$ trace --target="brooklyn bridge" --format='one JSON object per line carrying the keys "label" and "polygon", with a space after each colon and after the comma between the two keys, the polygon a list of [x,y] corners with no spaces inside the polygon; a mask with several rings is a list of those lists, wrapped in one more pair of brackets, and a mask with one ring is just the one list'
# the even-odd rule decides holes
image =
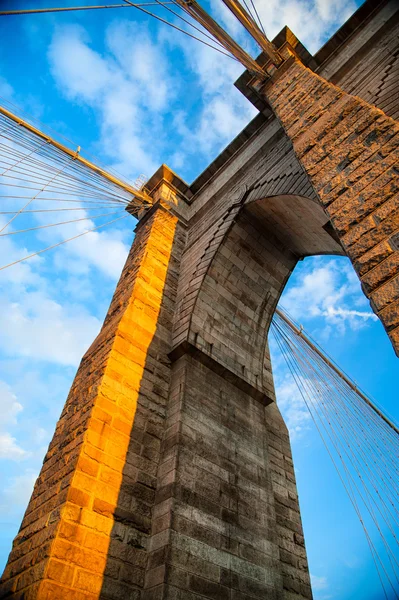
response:
{"label": "brooklyn bridge", "polygon": [[[96,210],[97,224],[71,236],[1,263],[0,274],[72,241],[126,218],[136,222],[134,240],[100,332],[82,358],[6,565],[0,587],[0,597],[24,600],[93,600],[97,599],[194,600],[308,599],[313,598],[288,431],[277,405],[268,339],[278,347],[353,506],[353,518],[359,518],[380,583],[380,598],[399,598],[399,497],[398,478],[399,430],[391,418],[320,348],[294,319],[276,305],[297,262],[315,255],[348,256],[366,297],[399,357],[399,6],[395,0],[366,0],[314,56],[301,44],[300,33],[284,27],[271,42],[253,1],[221,0],[261,50],[255,60],[197,0],[126,2],[110,5],[24,8],[0,11],[0,18],[11,23],[25,13],[38,20],[42,14],[81,11],[139,10],[188,35],[239,62],[244,70],[234,85],[259,112],[191,185],[163,163],[149,179],[130,182],[95,161],[6,101],[0,107],[0,160],[2,197],[16,202],[0,229],[1,238],[88,219],[68,211]],[[56,219],[39,225],[22,219],[46,210]],[[154,3],[166,10],[154,14]]]}

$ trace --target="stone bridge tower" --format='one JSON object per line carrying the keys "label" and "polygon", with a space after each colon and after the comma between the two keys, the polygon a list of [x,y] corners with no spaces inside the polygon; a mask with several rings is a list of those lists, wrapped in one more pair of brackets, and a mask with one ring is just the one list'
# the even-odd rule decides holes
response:
{"label": "stone bridge tower", "polygon": [[288,433],[276,403],[266,334],[277,302],[296,261],[313,254],[349,254],[372,306],[383,323],[397,351],[399,347],[399,207],[397,162],[399,101],[398,5],[395,0],[366,2],[315,56],[311,56],[287,27],[274,40],[287,60],[262,89],[252,85],[247,72],[236,83],[260,113],[190,187],[163,165],[148,182],[155,205],[138,222],[134,242],[101,331],[82,360],[7,564],[0,593],[1,598],[53,600],[239,600],[266,599],[296,600],[312,598]]}

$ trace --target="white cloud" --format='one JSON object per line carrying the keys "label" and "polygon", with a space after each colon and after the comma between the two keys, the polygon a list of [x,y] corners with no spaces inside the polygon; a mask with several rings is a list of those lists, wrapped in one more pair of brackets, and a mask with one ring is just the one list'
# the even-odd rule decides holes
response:
{"label": "white cloud", "polygon": [[310,428],[311,417],[301,394],[296,383],[290,375],[286,375],[281,378],[283,371],[275,369],[275,374],[276,396],[286,424],[289,430],[291,441],[295,442]]}
{"label": "white cloud", "polygon": [[[100,329],[101,322],[93,314],[93,306],[87,308],[83,303],[87,298],[92,299],[90,292],[95,284],[102,287],[96,294],[96,308],[98,309],[98,299],[102,297],[102,289],[109,285],[107,279],[115,280],[118,276],[126,259],[128,248],[123,241],[125,231],[115,229],[110,231],[93,232],[63,246],[52,253],[13,266],[0,272],[0,340],[3,350],[8,356],[21,357],[63,365],[76,365]],[[36,239],[32,239],[33,248],[47,246],[78,233],[96,224],[92,221],[85,221],[58,228],[44,229],[45,234]],[[33,252],[29,247],[17,245],[13,238],[3,237],[1,241],[2,256],[5,264]],[[73,295],[73,302],[68,301],[68,293]],[[45,277],[50,269],[51,277]],[[101,274],[108,278],[103,282]],[[70,277],[67,269],[74,273]],[[41,218],[40,223],[46,222]]]}
{"label": "white cloud", "polygon": [[17,416],[23,409],[22,405],[18,402],[17,397],[13,394],[9,385],[3,381],[0,381],[0,414],[1,416],[0,421],[2,425],[9,424],[15,424],[17,420]]}
{"label": "white cloud", "polygon": [[316,52],[329,35],[347,20],[357,7],[353,0],[317,0],[313,1],[297,0],[257,0],[256,5],[261,19],[269,38],[273,38],[286,24],[310,52]]}
{"label": "white cloud", "polygon": [[177,37],[168,43],[182,51],[187,66],[195,76],[196,84],[200,90],[200,106],[196,109],[195,120],[188,112],[180,110],[174,114],[173,124],[183,141],[186,156],[195,155],[199,152],[212,158],[244,128],[257,112],[254,108],[234,86],[234,82],[243,71],[242,65],[237,62],[217,53],[213,50],[194,41],[188,41]]}
{"label": "white cloud", "polygon": [[[116,280],[120,274],[128,253],[129,248],[121,239],[123,234],[116,229],[111,229],[107,231],[93,231],[67,243],[54,254],[55,267],[73,273],[86,274],[94,267],[111,279]],[[94,221],[89,220],[84,222],[76,223],[63,228],[58,228],[54,239],[66,239],[84,232],[96,226]],[[115,217],[109,217],[110,219],[119,217],[115,214]]]}
{"label": "white cloud", "polygon": [[0,459],[16,460],[20,460],[27,457],[29,453],[24,450],[17,444],[17,440],[8,432],[0,433]]}
{"label": "white cloud", "polygon": [[[201,154],[211,157],[216,156],[223,146],[232,140],[256,113],[254,107],[234,88],[233,83],[243,70],[242,65],[180,34],[173,35],[169,28],[161,27],[156,34],[138,22],[115,21],[108,26],[105,35],[105,51],[101,54],[92,49],[87,32],[80,27],[64,27],[56,29],[48,54],[52,75],[66,97],[93,110],[100,124],[101,134],[97,146],[108,155],[115,169],[133,179],[142,172],[149,176],[169,154],[173,162],[177,145],[181,154],[182,148],[177,139],[181,139],[186,156]],[[172,69],[169,50],[180,50],[186,69]],[[194,76],[191,95],[185,95],[187,75]],[[172,137],[176,146],[170,151]],[[184,162],[177,156],[180,166]]]}
{"label": "white cloud", "polygon": [[[39,229],[33,232],[7,236],[0,236],[1,266],[12,263],[41,250],[77,236],[80,236],[45,253],[30,257],[27,262],[22,262],[0,272],[0,283],[10,282],[14,284],[35,285],[44,284],[44,278],[38,274],[40,265],[44,271],[54,259],[57,271],[67,271],[86,274],[93,268],[113,280],[118,279],[130,248],[124,239],[132,239],[132,230],[135,222],[124,209],[124,204],[106,206],[96,210],[96,215],[106,215],[100,219],[90,218],[90,214],[82,203],[82,199],[69,193],[68,197],[73,201],[72,207],[80,212],[68,212],[57,215],[50,211],[34,213],[23,216],[23,227],[39,227],[66,221],[77,221],[66,224]],[[71,204],[66,201],[50,201],[46,202],[46,209],[71,209]],[[7,227],[6,234],[21,228],[18,218]],[[6,223],[5,217],[0,217],[0,230]],[[34,208],[43,207],[38,201]],[[99,231],[89,231],[99,226]],[[14,208],[11,203],[10,208]]]}
{"label": "white cloud", "polygon": [[134,178],[142,172],[150,176],[157,166],[155,155],[156,149],[153,144],[148,143],[148,130],[152,125],[152,134],[158,133],[158,140],[163,136],[161,111],[174,95],[174,89],[169,83],[168,64],[159,47],[151,39],[147,29],[138,23],[114,22],[107,29],[105,42],[106,48],[103,56],[91,48],[87,32],[82,27],[70,26],[60,27],[55,32],[48,54],[51,70],[54,77],[60,88],[67,97],[94,110],[101,126],[100,146],[113,162],[113,167],[128,176]]}
{"label": "white cloud", "polygon": [[[32,266],[39,264],[43,260],[38,255],[29,259],[29,263],[22,262],[0,271],[0,283],[6,285],[22,284],[27,285],[35,284],[39,283],[40,278],[36,273],[32,271]],[[1,237],[1,267],[19,260],[30,254],[34,251],[27,247],[24,239],[21,246],[17,244],[9,237]],[[3,227],[6,221],[0,217],[0,229]]]}
{"label": "white cloud", "polygon": [[249,120],[249,113],[253,110],[239,110],[238,103],[231,102],[231,96],[226,99],[222,94],[218,94],[212,100],[208,102],[203,111],[200,124],[198,129],[194,134],[200,143],[204,151],[210,151],[217,146],[221,145],[222,140],[225,144],[234,137],[246,125]]}
{"label": "white cloud", "polygon": [[375,314],[370,312],[339,308],[335,308],[329,305],[326,310],[322,315],[328,317],[333,317],[338,316],[343,318],[358,317],[367,320],[371,319],[372,320],[378,320],[378,318]]}
{"label": "white cloud", "polygon": [[84,29],[79,26],[69,26],[55,37],[49,52],[50,61],[53,66],[53,74],[62,87],[68,97],[73,100],[81,100],[92,101],[97,99],[100,93],[102,93],[113,73],[110,67],[101,57],[98,53],[93,51],[88,45],[88,37]]}
{"label": "white cloud", "polygon": [[27,505],[33,490],[33,487],[37,477],[37,473],[32,471],[31,469],[27,469],[24,473],[12,478],[3,490],[0,497],[0,510],[2,514],[8,514],[13,512],[16,508],[23,507],[23,509]]}
{"label": "white cloud", "polygon": [[9,355],[30,357],[36,360],[43,360],[65,365],[77,365],[82,355],[99,330],[101,322],[80,305],[59,304],[42,292],[38,291],[25,294],[18,303],[5,298],[0,301],[0,338],[3,345]]}
{"label": "white cloud", "polygon": [[338,334],[344,333],[346,327],[355,330],[366,325],[368,321],[378,319],[370,310],[358,310],[357,307],[367,307],[367,301],[361,290],[359,281],[348,259],[331,260],[327,262],[313,258],[309,264],[313,266],[306,271],[299,281],[284,293],[281,303],[291,316],[299,320],[304,320],[314,318],[322,318],[326,334],[334,328]]}
{"label": "white cloud", "polygon": [[[329,36],[343,24],[356,9],[356,0],[256,0],[255,5],[268,39],[274,38],[284,26],[288,26],[310,52],[316,52]],[[211,0],[211,14],[248,53],[255,55],[260,51],[238,21],[223,3]],[[255,11],[251,8],[256,21]]]}
{"label": "white cloud", "polygon": [[[16,396],[11,390],[10,386],[3,381],[0,381],[0,427],[5,430],[6,427],[16,425],[17,421],[17,417],[23,409],[22,405],[18,401]],[[7,431],[0,431],[0,459],[19,460],[27,457],[28,453],[18,445],[17,440]]]}
{"label": "white cloud", "polygon": [[135,85],[138,94],[145,93],[145,101],[140,94],[140,102],[151,109],[160,110],[167,107],[167,102],[174,96],[173,83],[169,75],[169,65],[160,45],[154,42],[146,28],[137,26],[137,23],[127,22],[113,22],[108,28],[106,34],[107,44],[117,61],[121,72]]}
{"label": "white cloud", "polygon": [[[343,336],[348,329],[357,330],[378,318],[370,311],[360,309],[367,307],[367,300],[362,291],[357,277],[348,259],[341,258],[311,257],[300,264],[298,274],[293,274],[293,283],[289,283],[281,298],[281,304],[293,318],[300,322],[311,321],[312,331],[317,330],[317,337],[327,339],[330,335]],[[277,399],[290,432],[292,441],[299,439],[310,429],[311,417],[303,397],[287,368],[272,336],[271,345]],[[303,375],[300,382],[302,390],[311,394],[311,402],[317,405],[319,400],[316,394],[312,394],[312,386]]]}
{"label": "white cloud", "polygon": [[318,576],[314,575],[311,572],[311,579],[312,587],[313,591],[322,591],[328,588],[328,582],[326,577],[322,576]]}
{"label": "white cloud", "polygon": [[47,440],[48,436],[48,432],[43,428],[42,427],[38,427],[33,433],[33,437],[36,444],[40,444]]}
{"label": "white cloud", "polygon": [[[216,156],[223,146],[230,142],[257,112],[254,108],[234,87],[233,83],[244,70],[241,64],[159,23],[155,30],[138,21],[112,21],[105,32],[104,49],[101,53],[94,49],[87,31],[77,26],[59,27],[55,32],[48,53],[51,71],[58,85],[66,97],[91,109],[97,118],[101,132],[97,145],[110,159],[114,168],[133,179],[142,172],[149,176],[168,155],[175,169],[184,165],[181,155],[183,143],[186,157],[201,154],[209,158]],[[315,50],[326,37],[326,33],[340,25],[355,8],[355,2],[317,0],[313,2],[294,0],[258,0],[257,6],[269,37],[273,36],[287,23],[311,51]],[[256,49],[254,43],[225,5],[212,1],[211,12],[247,51]],[[174,56],[176,48],[181,53],[182,63]],[[171,138],[179,148],[171,150]],[[178,25],[188,29],[180,20]]]}

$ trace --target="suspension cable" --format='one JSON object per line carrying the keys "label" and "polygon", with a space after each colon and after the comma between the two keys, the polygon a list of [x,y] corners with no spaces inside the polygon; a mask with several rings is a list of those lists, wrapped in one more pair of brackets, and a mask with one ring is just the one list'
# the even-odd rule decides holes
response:
{"label": "suspension cable", "polygon": [[[0,16],[11,16],[29,14],[62,12],[77,11],[92,10],[103,9],[126,8],[130,6],[124,3],[122,4],[96,5],[92,5],[73,7],[56,7],[37,9],[23,9],[7,11],[0,11]],[[137,4],[136,3],[132,4],[132,7],[143,6],[151,6],[156,5],[156,2],[150,2],[146,2]],[[166,2],[164,3],[168,4],[171,2]]]}
{"label": "suspension cable", "polygon": [[395,598],[399,598],[399,470],[398,466],[399,448],[399,429],[351,379],[303,332],[303,328],[295,325],[285,311],[276,310],[271,326],[271,331],[292,375],[312,419],[330,456],[363,528],[383,591],[385,598],[393,592]]}

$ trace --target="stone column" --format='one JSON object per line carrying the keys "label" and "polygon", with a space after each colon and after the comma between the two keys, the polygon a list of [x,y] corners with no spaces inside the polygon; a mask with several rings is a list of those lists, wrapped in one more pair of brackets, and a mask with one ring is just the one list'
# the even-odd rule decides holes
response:
{"label": "stone column", "polygon": [[[196,295],[185,330],[185,340],[172,346],[172,321],[177,328],[180,314],[176,309],[177,285],[187,277],[191,260],[183,216],[184,208],[174,196],[178,183],[164,167],[153,194],[156,204],[140,222],[131,251],[100,334],[83,359],[55,433],[4,574],[1,594],[14,600],[121,600],[253,600],[257,598],[308,600],[312,598],[288,434],[275,402],[266,332],[279,294],[298,257],[239,204],[208,242],[197,270],[202,282],[189,293]],[[165,204],[163,185],[172,192]],[[208,226],[212,223],[212,213],[203,215]]]}
{"label": "stone column", "polygon": [[138,225],[134,242],[117,287],[101,332],[83,358],[55,432],[4,573],[0,590],[0,596],[28,600],[94,600],[100,598],[138,598],[143,583],[147,557],[147,540],[151,527],[151,517],[171,367],[167,355],[170,350],[171,326],[177,283],[179,261],[184,242],[184,229],[174,214],[158,202]]}
{"label": "stone column", "polygon": [[172,381],[153,518],[149,560],[142,600],[195,600],[199,599],[228,600],[295,600],[312,598],[292,460],[287,429],[275,403],[267,405],[245,392],[203,361],[203,357],[185,354],[174,363]]}
{"label": "stone column", "polygon": [[[312,598],[288,433],[275,402],[270,359],[266,341],[268,326],[282,288],[298,258],[271,233],[264,230],[259,220],[244,211],[231,220],[220,242],[218,229],[212,244],[213,258],[209,260],[206,249],[196,271],[203,271],[182,341],[179,319],[175,323],[179,341],[172,351],[172,376],[158,478],[143,600],[254,600],[258,598],[293,600]],[[183,256],[181,273],[187,272],[185,261],[190,254],[188,249]]]}
{"label": "stone column", "polygon": [[307,68],[286,48],[284,52],[287,60],[261,89],[293,144],[294,151],[307,173],[361,281],[364,292],[370,300],[371,306],[382,322],[399,356],[399,154],[399,123],[378,109],[359,98],[350,95]]}

